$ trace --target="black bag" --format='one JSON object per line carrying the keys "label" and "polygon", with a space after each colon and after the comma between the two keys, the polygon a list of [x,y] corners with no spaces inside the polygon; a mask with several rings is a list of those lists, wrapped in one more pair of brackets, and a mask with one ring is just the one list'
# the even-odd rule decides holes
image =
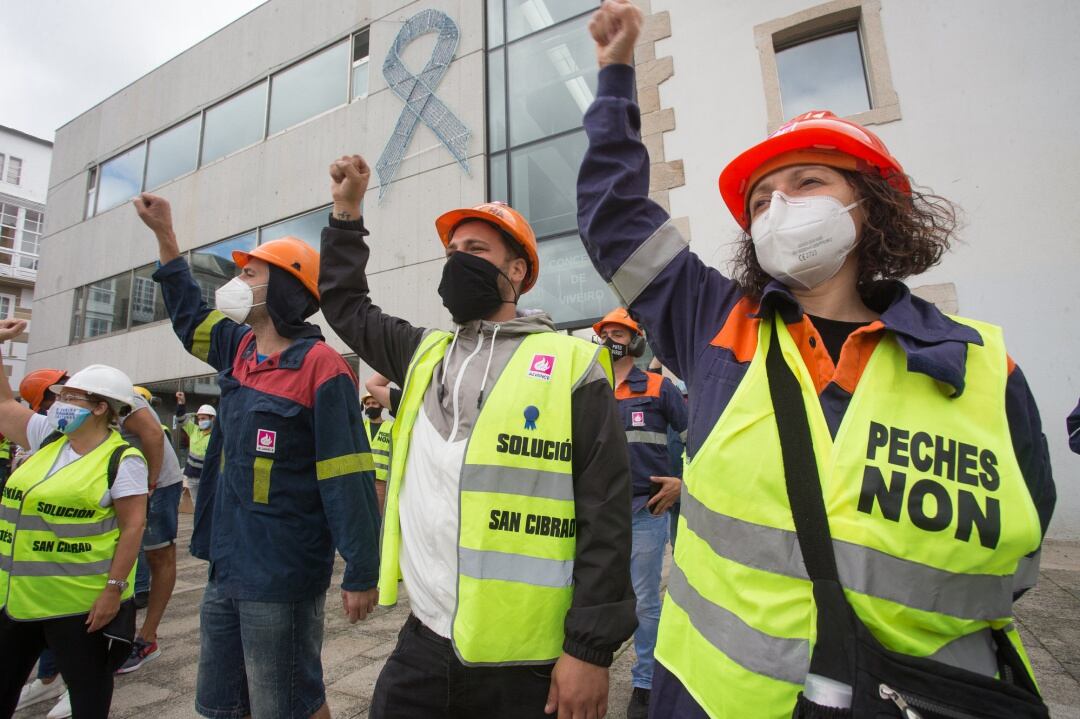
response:
{"label": "black bag", "polygon": [[792,715],[796,719],[839,719],[850,717],[921,719],[1048,719],[1049,714],[1019,654],[1002,631],[994,631],[1000,680],[932,660],[890,651],[881,645],[853,611],[845,596],[839,578],[807,417],[798,381],[782,357],[775,323],[781,320],[775,315],[766,361],[768,380],[780,439],[788,497],[801,550],[817,604],[817,638],[810,664],[810,674],[834,680],[853,689],[850,710],[817,705],[800,693]]}

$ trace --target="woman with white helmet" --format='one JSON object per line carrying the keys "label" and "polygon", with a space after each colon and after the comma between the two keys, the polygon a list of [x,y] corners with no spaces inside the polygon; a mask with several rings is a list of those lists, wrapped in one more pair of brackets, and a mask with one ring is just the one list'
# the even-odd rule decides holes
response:
{"label": "woman with white helmet", "polygon": [[200,478],[214,423],[217,413],[215,408],[208,404],[201,405],[196,412],[194,419],[187,415],[185,392],[176,392],[177,405],[176,419],[188,438],[188,455],[183,472],[187,482],[192,503],[196,503]]}
{"label": "woman with white helmet", "polygon": [[[74,374],[65,385],[50,388],[59,397],[44,417],[17,402],[6,380],[0,381],[0,432],[35,453],[10,477],[0,501],[0,647],[0,716],[12,715],[22,687],[43,647],[52,649],[70,693],[73,716],[81,718],[107,718],[113,690],[113,671],[127,658],[136,627],[132,583],[147,507],[147,468],[141,453],[124,442],[114,426],[120,408],[132,404],[133,384],[122,371],[103,365],[92,365]],[[4,320],[0,322],[0,343],[25,332],[25,320]]]}

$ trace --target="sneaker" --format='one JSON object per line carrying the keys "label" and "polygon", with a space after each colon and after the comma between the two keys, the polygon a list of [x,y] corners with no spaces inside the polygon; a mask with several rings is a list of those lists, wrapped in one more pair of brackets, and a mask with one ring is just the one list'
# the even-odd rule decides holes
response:
{"label": "sneaker", "polygon": [[136,609],[143,609],[147,607],[149,600],[149,591],[144,592],[138,592],[134,594],[134,601]]}
{"label": "sneaker", "polygon": [[632,693],[627,709],[627,719],[647,719],[649,710],[650,690],[640,687],[634,687]]}
{"label": "sneaker", "polygon": [[69,692],[65,691],[60,700],[47,715],[47,719],[66,719],[72,716],[72,711]]}
{"label": "sneaker", "polygon": [[53,681],[47,684],[40,679],[35,678],[32,683],[23,687],[20,696],[16,711],[59,696],[66,691],[66,687],[63,678],[57,675]]}
{"label": "sneaker", "polygon": [[146,641],[139,637],[136,637],[133,645],[131,654],[127,660],[116,673],[121,674],[132,672],[140,668],[143,664],[160,656],[161,652],[156,641],[151,643]]}

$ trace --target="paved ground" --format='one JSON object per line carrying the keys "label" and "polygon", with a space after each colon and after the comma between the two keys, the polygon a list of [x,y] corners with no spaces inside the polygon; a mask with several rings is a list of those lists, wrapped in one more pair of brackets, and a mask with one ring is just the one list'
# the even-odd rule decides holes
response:
{"label": "paved ground", "polygon": [[[1017,620],[1054,719],[1080,719],[1080,543],[1048,543],[1045,548],[1040,585],[1017,604]],[[205,564],[181,552],[176,590],[158,635],[163,655],[132,674],[118,677],[111,716],[119,718],[177,719],[195,716],[193,702],[199,644],[198,609],[205,578]],[[365,623],[350,626],[341,616],[339,600],[329,596],[323,659],[329,703],[335,718],[366,717],[374,682],[395,642],[397,632],[408,613],[407,601],[392,609],[380,609]],[[634,652],[624,647],[613,666],[609,717],[623,717],[630,692],[629,674]],[[52,703],[47,702],[15,714],[16,719],[44,717]],[[181,515],[181,547],[186,547],[191,528],[191,515]]]}

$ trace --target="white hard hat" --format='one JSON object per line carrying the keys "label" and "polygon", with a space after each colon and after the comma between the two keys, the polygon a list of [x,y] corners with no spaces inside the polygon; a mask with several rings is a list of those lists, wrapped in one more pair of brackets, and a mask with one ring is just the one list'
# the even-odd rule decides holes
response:
{"label": "white hard hat", "polygon": [[204,404],[197,409],[196,415],[208,415],[216,418],[216,411],[214,407],[208,404]]}
{"label": "white hard hat", "polygon": [[51,391],[59,395],[64,388],[77,389],[108,399],[113,408],[119,410],[119,405],[133,406],[134,402],[134,390],[133,383],[127,375],[120,370],[110,366],[99,364],[93,364],[77,372],[63,385],[57,384],[50,387]]}

